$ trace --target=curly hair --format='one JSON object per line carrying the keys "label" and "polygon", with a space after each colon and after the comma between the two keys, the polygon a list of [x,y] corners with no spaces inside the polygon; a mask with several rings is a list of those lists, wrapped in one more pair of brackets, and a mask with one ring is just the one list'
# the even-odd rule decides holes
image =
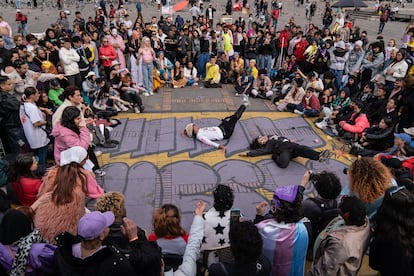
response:
{"label": "curly hair", "polygon": [[157,237],[164,237],[168,236],[173,237],[177,237],[185,235],[186,231],[181,227],[180,222],[181,224],[181,219],[178,208],[177,206],[170,204],[165,204],[160,208],[155,209],[153,216],[153,222],[152,220],[154,232]]}
{"label": "curly hair", "polygon": [[313,183],[314,186],[319,195],[323,198],[328,199],[336,199],[340,193],[342,188],[340,182],[339,178],[333,173],[331,172],[323,171],[320,173],[315,175],[315,179]]}
{"label": "curly hair", "polygon": [[273,213],[273,219],[274,217],[277,222],[293,223],[297,223],[303,216],[302,212],[302,208],[303,192],[299,190],[298,191],[295,199],[292,203],[282,200],[280,200],[280,205]]}
{"label": "curly hair", "polygon": [[380,197],[384,195],[385,191],[391,186],[391,181],[392,177],[390,172],[380,161],[373,158],[367,157],[363,157],[363,158],[356,160],[351,166],[349,170],[350,185],[350,191],[358,195],[361,200],[366,203],[372,203]]}
{"label": "curly hair", "polygon": [[95,206],[97,211],[104,212],[108,211],[112,211],[114,214],[116,218],[125,216],[126,211],[125,210],[125,199],[124,195],[118,192],[108,192],[103,195],[97,199]]}
{"label": "curly hair", "polygon": [[226,185],[220,184],[219,184],[213,192],[214,200],[214,208],[218,211],[225,211],[230,210],[233,205],[234,200],[234,196],[232,188]]}
{"label": "curly hair", "polygon": [[241,222],[232,224],[229,232],[230,246],[231,251],[235,259],[239,262],[244,264],[249,263],[255,262],[259,258],[261,254],[263,243],[262,238],[258,231],[257,227],[250,221],[243,221]]}
{"label": "curly hair", "polygon": [[378,211],[376,217],[376,222],[375,237],[383,238],[388,240],[391,236],[402,244],[401,245],[407,256],[412,257],[414,253],[414,222],[412,219],[414,216],[414,194],[409,191],[404,187],[392,187],[386,191],[383,202]]}

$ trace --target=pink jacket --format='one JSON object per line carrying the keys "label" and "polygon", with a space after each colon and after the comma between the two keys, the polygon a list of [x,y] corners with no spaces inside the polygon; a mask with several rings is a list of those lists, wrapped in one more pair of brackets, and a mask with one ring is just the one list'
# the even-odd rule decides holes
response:
{"label": "pink jacket", "polygon": [[56,164],[60,165],[60,153],[65,150],[72,147],[76,146],[80,146],[87,150],[89,146],[90,142],[90,135],[89,130],[85,127],[80,128],[80,133],[79,135],[73,131],[63,126],[59,122],[53,127],[52,134],[55,138],[54,151],[54,155]]}
{"label": "pink jacket", "polygon": [[[370,124],[366,115],[367,114],[361,114],[355,119],[355,123],[354,125],[347,123],[344,124],[342,128],[347,132],[356,133],[359,135],[365,130],[365,129],[370,127]],[[355,113],[351,115],[351,121],[355,115]]]}

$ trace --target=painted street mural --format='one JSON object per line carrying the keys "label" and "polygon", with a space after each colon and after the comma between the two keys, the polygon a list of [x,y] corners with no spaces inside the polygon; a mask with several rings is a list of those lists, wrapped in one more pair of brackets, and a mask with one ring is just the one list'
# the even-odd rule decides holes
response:
{"label": "painted street mural", "polygon": [[[226,184],[231,186],[235,193],[234,208],[240,208],[247,219],[255,218],[255,205],[264,200],[270,200],[276,186],[298,184],[304,172],[309,169],[316,172],[326,170],[335,171],[344,185],[347,178],[342,172],[347,162],[344,157],[324,163],[298,158],[291,162],[286,170],[278,168],[268,156],[252,158],[239,157],[238,154],[247,150],[250,142],[256,136],[273,134],[280,135],[319,150],[325,148],[339,148],[329,139],[322,139],[302,117],[283,118],[281,119],[256,116],[248,118],[254,114],[245,113],[237,125],[231,139],[219,141],[227,146],[227,154],[186,137],[182,137],[180,133],[186,124],[194,121],[201,127],[218,125],[221,118],[227,116],[227,113],[213,113],[202,116],[198,119],[188,114],[164,114],[154,118],[121,119],[122,124],[116,127],[111,134],[112,138],[121,141],[117,148],[105,150],[103,157],[107,174],[103,181],[105,191],[119,191],[125,193],[128,217],[137,222],[139,226],[151,231],[151,218],[153,209],[167,203],[176,204],[182,211],[182,224],[187,230],[191,222],[196,202],[201,199],[207,202],[209,207],[213,205],[212,191],[217,184]],[[314,188],[308,187],[307,194],[312,193]]]}

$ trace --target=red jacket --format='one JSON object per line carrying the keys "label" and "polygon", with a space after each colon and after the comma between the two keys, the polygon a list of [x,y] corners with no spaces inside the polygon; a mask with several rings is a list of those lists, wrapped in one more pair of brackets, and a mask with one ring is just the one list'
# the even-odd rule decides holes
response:
{"label": "red jacket", "polygon": [[296,44],[293,54],[295,55],[297,61],[304,61],[305,59],[304,53],[307,48],[309,45],[308,41],[306,39],[302,39],[301,41]]}
{"label": "red jacket", "polygon": [[310,98],[308,103],[306,103],[306,96],[303,97],[301,103],[304,110],[308,109],[305,107],[311,107],[311,109],[316,110],[319,112],[320,112],[320,103],[318,98],[317,98],[315,94],[312,94]]}
{"label": "red jacket", "polygon": [[280,32],[280,36],[278,46],[276,47],[281,48],[282,48],[282,41],[283,43],[283,48],[286,49],[288,48],[289,41],[291,37],[291,33],[287,30],[285,29]]}
{"label": "red jacket", "polygon": [[[99,57],[101,60],[103,68],[104,67],[111,67],[112,63],[117,57],[116,51],[115,50],[112,45],[109,45],[109,44],[105,46],[102,45],[99,49]],[[110,59],[102,59],[102,56],[105,56],[109,58]]]}

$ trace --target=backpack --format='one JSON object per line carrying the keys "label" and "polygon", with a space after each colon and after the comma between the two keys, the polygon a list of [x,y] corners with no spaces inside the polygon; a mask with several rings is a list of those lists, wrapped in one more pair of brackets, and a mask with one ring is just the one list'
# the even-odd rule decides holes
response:
{"label": "backpack", "polygon": [[339,212],[338,205],[337,207],[337,202],[334,200],[330,200],[319,198],[309,198],[309,200],[313,201],[320,209],[321,214],[320,215],[316,220],[311,221],[312,227],[312,235],[316,238],[328,224],[332,219],[338,216]]}

